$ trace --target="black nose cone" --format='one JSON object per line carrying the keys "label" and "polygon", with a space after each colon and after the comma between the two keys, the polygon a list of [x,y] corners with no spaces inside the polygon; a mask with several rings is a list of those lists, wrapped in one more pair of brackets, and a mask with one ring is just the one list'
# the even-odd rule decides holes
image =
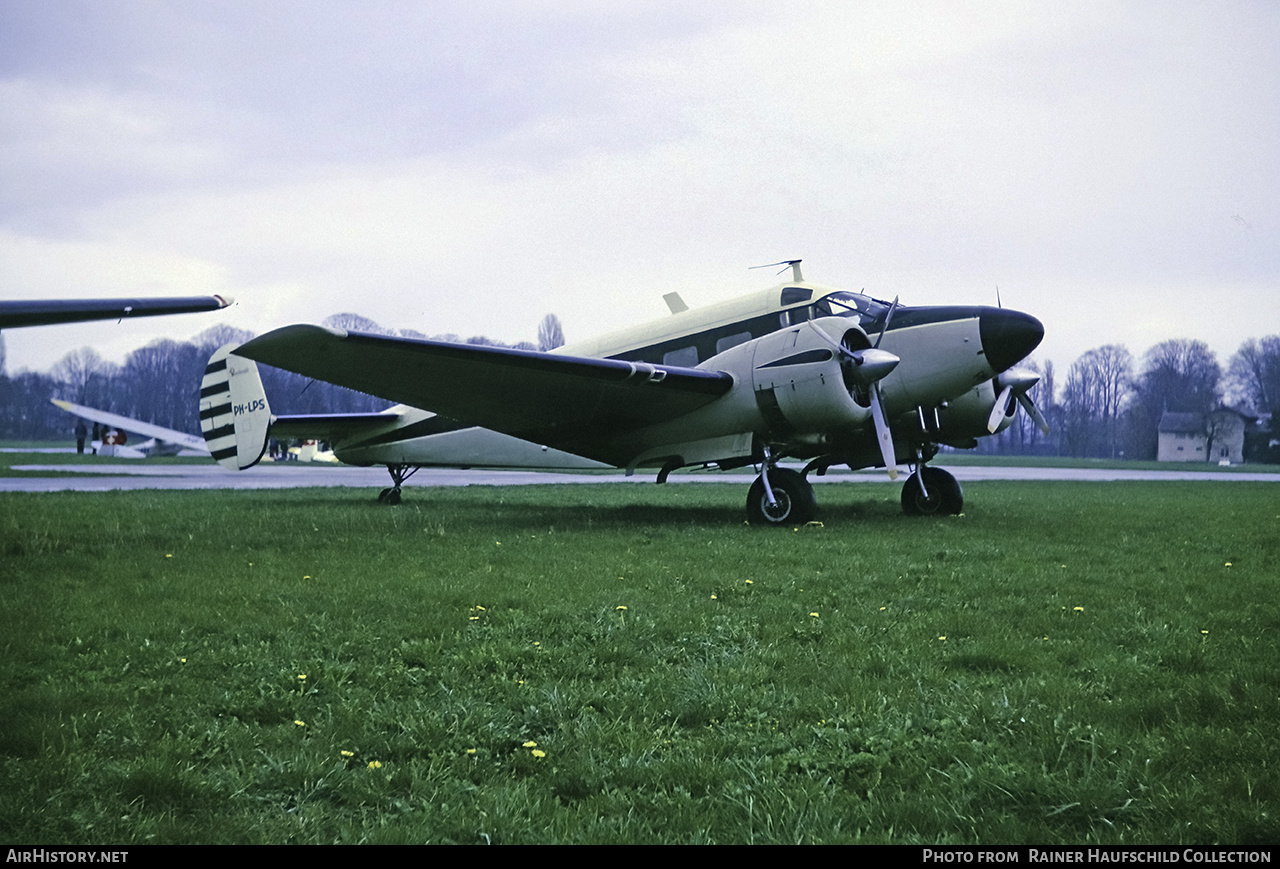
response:
{"label": "black nose cone", "polygon": [[979,317],[980,337],[985,356],[992,369],[997,372],[1005,371],[1029,355],[1040,344],[1045,330],[1039,320],[1027,314],[1012,310],[985,308]]}

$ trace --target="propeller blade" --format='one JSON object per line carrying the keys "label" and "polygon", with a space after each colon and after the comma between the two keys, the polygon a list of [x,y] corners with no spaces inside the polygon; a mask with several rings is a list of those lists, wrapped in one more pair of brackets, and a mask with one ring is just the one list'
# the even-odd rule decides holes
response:
{"label": "propeller blade", "polygon": [[895,310],[898,305],[899,297],[896,296],[886,316],[884,325],[872,348],[878,349],[891,320]]}
{"label": "propeller blade", "polygon": [[1017,400],[1024,410],[1042,432],[1046,435],[1050,434],[1050,427],[1046,420],[1029,396],[1024,393],[1017,393]]}
{"label": "propeller blade", "polygon": [[988,420],[987,426],[990,433],[995,433],[1000,424],[1009,411],[1009,401],[1013,392],[1013,385],[1008,385],[1003,388],[994,405]]}
{"label": "propeller blade", "polygon": [[878,383],[871,386],[871,408],[877,438],[886,469],[891,480],[896,480],[898,471],[891,433],[887,424]]}

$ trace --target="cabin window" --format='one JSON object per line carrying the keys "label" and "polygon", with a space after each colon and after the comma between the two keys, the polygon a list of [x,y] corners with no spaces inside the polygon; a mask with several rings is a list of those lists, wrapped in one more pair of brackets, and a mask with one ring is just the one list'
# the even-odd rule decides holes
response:
{"label": "cabin window", "polygon": [[672,366],[683,367],[695,367],[698,363],[698,354],[696,346],[688,346],[664,353],[662,360],[663,364]]}
{"label": "cabin window", "polygon": [[715,347],[717,355],[731,348],[747,341],[751,340],[752,336],[750,332],[740,332],[717,339]]}

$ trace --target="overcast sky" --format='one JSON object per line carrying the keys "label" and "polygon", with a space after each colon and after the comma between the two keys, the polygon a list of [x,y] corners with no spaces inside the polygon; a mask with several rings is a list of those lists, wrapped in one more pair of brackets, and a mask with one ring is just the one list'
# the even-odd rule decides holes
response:
{"label": "overcast sky", "polygon": [[48,370],[68,349],[91,344],[113,361],[158,335],[185,339],[220,321],[257,332],[353,310],[392,327],[530,341],[543,314],[558,314],[570,341],[667,314],[661,295],[677,289],[692,306],[720,301],[782,280],[748,266],[802,257],[806,279],[911,304],[996,303],[1038,315],[1048,332],[1036,359],[1052,359],[1061,373],[1087,348],[1122,342],[1136,355],[1168,337],[1205,339],[1224,365],[1243,339],[1280,331],[1280,2],[1250,2],[706,2],[348,2],[5,0],[0,5],[0,294],[5,298],[226,294],[238,304],[223,314],[7,331],[8,370]]}

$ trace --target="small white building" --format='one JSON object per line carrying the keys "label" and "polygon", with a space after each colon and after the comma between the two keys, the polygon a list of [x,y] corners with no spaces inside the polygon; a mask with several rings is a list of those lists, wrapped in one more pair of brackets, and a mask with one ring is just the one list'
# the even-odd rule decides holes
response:
{"label": "small white building", "polygon": [[1243,453],[1246,416],[1229,408],[1222,408],[1209,414],[1164,412],[1158,430],[1158,461],[1207,462],[1217,463],[1227,461],[1234,464],[1243,462]]}

